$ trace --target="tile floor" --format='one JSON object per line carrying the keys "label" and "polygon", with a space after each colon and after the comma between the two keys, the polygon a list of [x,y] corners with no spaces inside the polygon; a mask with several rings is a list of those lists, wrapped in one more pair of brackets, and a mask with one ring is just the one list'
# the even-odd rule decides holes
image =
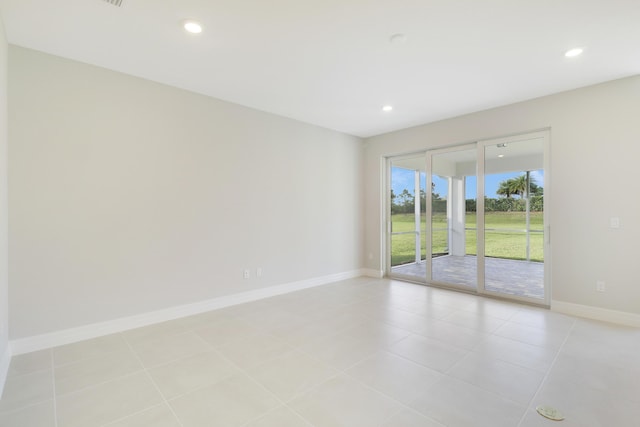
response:
{"label": "tile floor", "polygon": [[[569,317],[545,310],[453,292],[382,279],[359,278],[77,343],[14,357],[0,408],[0,427],[311,427],[389,427],[482,426],[535,427],[548,426],[583,427],[598,426],[617,427],[640,426],[640,330]],[[534,411],[538,404],[554,405],[567,416],[562,423],[545,420]]]}

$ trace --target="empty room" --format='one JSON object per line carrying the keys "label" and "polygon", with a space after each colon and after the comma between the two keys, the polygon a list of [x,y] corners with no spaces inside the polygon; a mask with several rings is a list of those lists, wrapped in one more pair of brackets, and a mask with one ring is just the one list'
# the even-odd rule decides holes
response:
{"label": "empty room", "polygon": [[640,152],[640,3],[628,0],[506,1],[502,0],[342,1],[152,0],[0,0],[0,427],[544,427],[635,427],[640,419],[640,200],[635,193]]}

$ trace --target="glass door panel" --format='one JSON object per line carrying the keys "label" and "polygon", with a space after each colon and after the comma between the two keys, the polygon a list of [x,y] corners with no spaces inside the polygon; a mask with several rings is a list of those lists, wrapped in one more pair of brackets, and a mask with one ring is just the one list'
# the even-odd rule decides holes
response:
{"label": "glass door panel", "polygon": [[425,223],[426,193],[425,155],[421,154],[415,156],[391,159],[389,163],[390,172],[389,201],[389,237],[388,270],[391,276],[408,279],[414,281],[424,282],[426,277],[426,267],[424,262],[426,257]]}
{"label": "glass door panel", "polygon": [[544,235],[544,160],[545,138],[537,134],[527,138],[494,141],[484,144],[484,290],[488,292],[541,302],[545,301]]}
{"label": "glass door panel", "polygon": [[474,144],[431,150],[424,153],[388,159],[387,216],[387,274],[391,277],[423,283],[427,283],[545,305],[549,304],[549,279],[548,257],[550,245],[548,238],[549,225],[544,196],[549,189],[547,152],[549,143],[547,131],[483,141]]}
{"label": "glass door panel", "polygon": [[428,278],[431,282],[477,290],[477,269],[476,246],[477,242],[476,225],[476,201],[477,197],[476,166],[477,150],[475,145],[433,151],[429,153],[431,194],[430,217],[430,266]]}

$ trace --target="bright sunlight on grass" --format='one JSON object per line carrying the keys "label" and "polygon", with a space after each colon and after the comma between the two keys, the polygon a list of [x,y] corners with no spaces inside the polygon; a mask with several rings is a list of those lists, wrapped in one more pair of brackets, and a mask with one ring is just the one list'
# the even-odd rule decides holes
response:
{"label": "bright sunlight on grass", "polygon": [[[485,212],[485,256],[522,260],[526,259],[526,219],[525,212]],[[415,261],[415,242],[416,237],[414,233],[410,234],[392,235],[391,248],[392,266]],[[530,212],[530,260],[543,262],[543,212]],[[437,254],[448,253],[446,213],[435,213],[433,219],[432,253]],[[392,214],[393,232],[414,232],[414,218],[413,214]],[[476,230],[466,230],[466,254],[471,255],[476,255]],[[425,227],[426,229],[425,216],[421,217],[421,259],[426,259]],[[476,220],[476,213],[466,213],[466,220],[467,228],[475,228]]]}

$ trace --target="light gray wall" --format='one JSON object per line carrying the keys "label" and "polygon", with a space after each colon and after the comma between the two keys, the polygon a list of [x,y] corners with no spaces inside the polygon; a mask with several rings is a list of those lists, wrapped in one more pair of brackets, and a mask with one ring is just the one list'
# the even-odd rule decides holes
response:
{"label": "light gray wall", "polygon": [[[640,77],[636,76],[443,121],[370,138],[365,141],[365,251],[367,268],[382,270],[381,237],[381,157],[389,155],[548,128],[551,136],[550,170],[551,194],[552,292],[554,300],[640,314],[640,266],[638,246],[640,239],[640,198],[636,191],[640,161]],[[595,293],[595,280],[604,280],[607,285],[607,293]],[[621,229],[609,229],[609,219],[614,216],[620,217]]]}
{"label": "light gray wall", "polygon": [[[54,56],[12,46],[9,53],[10,97],[10,260],[10,337],[16,339],[260,288],[359,269],[362,265],[362,140],[350,136]],[[252,268],[250,281],[242,278],[243,268]],[[255,278],[255,268],[262,267],[263,277]]]}
{"label": "light gray wall", "polygon": [[[7,163],[8,152],[7,97],[7,73],[8,47],[4,30],[4,25],[0,17],[0,363],[8,348],[8,212]],[[0,395],[2,388],[2,381],[0,380]],[[0,378],[4,374],[0,371]]]}

